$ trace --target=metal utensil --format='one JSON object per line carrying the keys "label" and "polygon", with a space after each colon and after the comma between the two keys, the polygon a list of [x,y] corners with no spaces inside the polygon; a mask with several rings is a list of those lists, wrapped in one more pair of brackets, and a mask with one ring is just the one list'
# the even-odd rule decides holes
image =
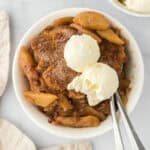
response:
{"label": "metal utensil", "polygon": [[128,136],[130,143],[131,141],[131,146],[133,150],[146,150],[143,145],[136,132],[126,112],[125,108],[122,103],[121,98],[118,92],[116,94],[111,97],[111,101],[110,104],[112,116],[114,131],[115,142],[116,146],[116,150],[125,150],[124,147],[122,138],[119,126],[119,123],[116,111],[116,108],[115,103],[118,107],[118,110],[120,114],[120,116],[122,120]]}

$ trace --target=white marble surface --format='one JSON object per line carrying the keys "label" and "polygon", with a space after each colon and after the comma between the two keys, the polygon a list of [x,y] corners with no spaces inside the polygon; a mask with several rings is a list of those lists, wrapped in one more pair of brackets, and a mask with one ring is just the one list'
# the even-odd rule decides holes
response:
{"label": "white marble surface", "polygon": [[[28,28],[41,17],[53,11],[68,7],[84,7],[95,8],[104,11],[108,13],[117,19],[126,26],[133,35],[139,44],[143,56],[145,67],[145,82],[143,92],[139,102],[135,110],[131,115],[131,118],[141,138],[147,149],[150,149],[150,116],[149,118],[150,112],[150,91],[149,93],[150,85],[150,78],[147,76],[150,75],[150,18],[139,18],[131,16],[124,14],[117,10],[110,4],[109,0],[0,0],[0,10],[2,9],[7,11],[10,17],[11,39],[11,43],[12,47],[11,52],[11,62],[12,62],[16,47],[19,41]],[[35,126],[35,125],[27,116],[23,111],[16,98],[13,87],[12,83],[11,70],[10,72],[8,86],[0,104],[0,116],[5,118],[13,122],[18,127],[23,131],[36,143],[38,147],[44,147],[64,143],[70,142],[71,140],[56,137],[45,132],[39,128]],[[103,150],[107,149],[110,150],[114,150],[114,141],[112,131],[102,136],[92,139],[91,140],[94,146],[94,150]],[[128,141],[125,142],[128,143]]]}

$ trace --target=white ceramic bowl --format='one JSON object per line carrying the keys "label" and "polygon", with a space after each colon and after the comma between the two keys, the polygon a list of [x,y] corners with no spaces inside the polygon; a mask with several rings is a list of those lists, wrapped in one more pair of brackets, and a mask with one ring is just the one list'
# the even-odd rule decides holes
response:
{"label": "white ceramic bowl", "polygon": [[58,136],[70,138],[75,139],[82,139],[89,138],[104,134],[106,132],[113,128],[112,127],[111,117],[108,117],[101,125],[97,127],[87,128],[77,128],[79,129],[59,126],[55,126],[51,124],[48,123],[48,118],[42,113],[34,106],[25,100],[25,97],[23,96],[23,92],[26,88],[26,83],[24,79],[23,74],[19,66],[18,59],[19,54],[21,46],[26,45],[28,45],[31,39],[39,33],[55,19],[58,18],[65,16],[74,16],[78,13],[82,11],[96,11],[102,13],[111,21],[113,25],[118,27],[121,31],[121,33],[125,38],[129,40],[128,51],[129,57],[128,68],[128,75],[131,81],[132,88],[130,93],[128,97],[129,101],[127,105],[127,111],[129,112],[133,111],[142,91],[144,75],[143,63],[140,51],[138,46],[132,35],[130,33],[125,27],[116,20],[107,14],[104,13],[97,10],[94,10],[86,8],[69,8],[71,9],[67,9],[54,12],[41,19],[31,27],[23,37],[19,44],[15,54],[13,65],[13,83],[15,91],[17,98],[23,109],[27,114],[33,122],[41,128],[48,132]]}
{"label": "white ceramic bowl", "polygon": [[110,0],[110,1],[114,7],[115,7],[121,11],[129,15],[135,16],[138,17],[150,17],[150,13],[142,13],[133,11],[129,9],[122,4],[117,0]]}

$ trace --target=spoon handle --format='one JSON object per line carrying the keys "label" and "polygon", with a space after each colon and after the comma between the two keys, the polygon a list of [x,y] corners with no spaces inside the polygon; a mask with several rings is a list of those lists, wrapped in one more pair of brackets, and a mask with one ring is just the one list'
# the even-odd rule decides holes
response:
{"label": "spoon handle", "polygon": [[116,150],[124,150],[124,147],[122,139],[120,130],[118,122],[118,119],[116,113],[115,100],[113,95],[111,98],[110,104],[112,117],[113,122],[113,126],[114,132],[115,142]]}
{"label": "spoon handle", "polygon": [[121,117],[121,118],[123,121],[124,127],[125,125],[126,132],[129,138],[129,140],[131,143],[132,149],[135,150],[146,150],[143,145],[136,132],[126,112],[125,108],[122,103],[120,95],[117,93],[116,94],[116,101]]}

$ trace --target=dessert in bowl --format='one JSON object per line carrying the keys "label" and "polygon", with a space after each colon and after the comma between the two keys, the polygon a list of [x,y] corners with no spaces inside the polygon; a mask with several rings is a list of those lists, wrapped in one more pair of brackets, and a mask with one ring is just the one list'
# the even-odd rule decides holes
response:
{"label": "dessert in bowl", "polygon": [[[109,99],[114,93],[118,89],[120,92],[121,97],[129,112],[133,110],[141,92],[143,81],[143,65],[139,49],[135,41],[125,27],[109,16],[99,11],[88,9],[74,8],[56,12],[42,19],[28,31],[20,43],[17,50],[13,66],[13,78],[15,90],[18,98],[21,104],[32,120],[47,131],[60,136],[74,138],[78,139],[91,137],[99,135],[107,131],[112,128],[110,116]],[[134,75],[136,71],[140,71],[138,75]]]}

